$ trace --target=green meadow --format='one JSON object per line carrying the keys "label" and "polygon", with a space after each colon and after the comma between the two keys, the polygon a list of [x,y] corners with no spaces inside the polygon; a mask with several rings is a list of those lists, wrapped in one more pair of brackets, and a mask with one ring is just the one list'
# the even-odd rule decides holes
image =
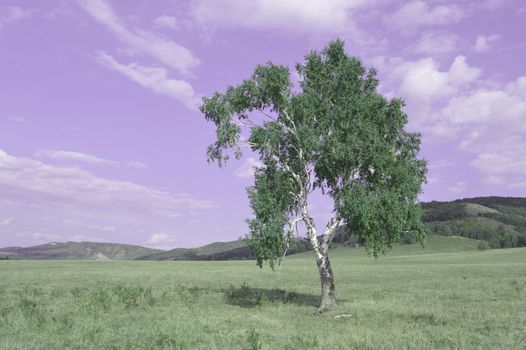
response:
{"label": "green meadow", "polygon": [[526,349],[526,248],[478,250],[478,241],[456,237],[429,236],[425,250],[420,245],[400,246],[378,259],[369,256],[360,248],[337,247],[330,252],[335,274],[338,304],[336,308],[320,315],[314,315],[319,301],[319,278],[312,252],[287,257],[281,267],[273,272],[269,268],[259,269],[253,261],[223,261],[207,262],[185,261],[0,261],[0,349],[380,349]]}

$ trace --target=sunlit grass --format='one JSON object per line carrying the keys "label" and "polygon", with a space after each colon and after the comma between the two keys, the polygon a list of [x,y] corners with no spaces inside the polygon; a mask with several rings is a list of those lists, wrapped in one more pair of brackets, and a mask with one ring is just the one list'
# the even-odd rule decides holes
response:
{"label": "sunlit grass", "polygon": [[[433,238],[425,250],[418,246],[403,246],[376,261],[359,249],[338,248],[332,251],[332,262],[335,273],[339,307],[320,316],[313,316],[318,301],[319,281],[313,257],[308,253],[288,258],[278,272],[256,268],[254,261],[185,262],[0,261],[0,349],[7,349],[348,349],[526,349],[526,248],[476,251],[476,241],[455,241],[450,238]],[[464,251],[454,252],[462,243]]]}

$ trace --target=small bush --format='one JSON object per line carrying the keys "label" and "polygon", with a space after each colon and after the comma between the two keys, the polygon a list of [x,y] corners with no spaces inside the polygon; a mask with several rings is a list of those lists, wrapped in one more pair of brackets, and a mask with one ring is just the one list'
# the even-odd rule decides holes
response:
{"label": "small bush", "polygon": [[19,300],[18,307],[22,314],[26,320],[31,321],[36,321],[39,326],[43,325],[45,322],[45,313],[43,307],[35,301],[27,298],[23,295]]}
{"label": "small bush", "polygon": [[495,237],[491,237],[489,241],[489,245],[492,249],[496,249],[501,248],[500,240],[499,239]]}
{"label": "small bush", "polygon": [[162,334],[158,336],[158,337],[154,342],[152,349],[182,349],[182,346],[178,345],[176,340],[172,337],[166,334]]}
{"label": "small bush", "polygon": [[182,286],[178,286],[177,288],[176,286],[175,292],[177,296],[181,302],[186,305],[191,305],[196,303],[200,297],[201,291],[198,287],[190,287],[190,288]]}
{"label": "small bush", "polygon": [[59,328],[60,331],[65,332],[66,332],[72,329],[74,325],[74,321],[73,320],[70,316],[66,315],[58,315],[60,316],[55,316],[51,317],[51,320],[57,324]]}
{"label": "small bush", "polygon": [[247,333],[247,341],[250,346],[250,350],[261,350],[262,348],[262,333],[258,330],[254,328],[251,328]]}
{"label": "small bush", "polygon": [[478,249],[481,250],[486,250],[491,249],[491,248],[488,242],[486,241],[481,241],[478,245]]}
{"label": "small bush", "polygon": [[90,296],[90,305],[94,308],[99,308],[105,311],[107,311],[111,308],[112,304],[112,296],[110,292],[105,289],[101,288],[99,288],[93,292]]}
{"label": "small bush", "polygon": [[256,299],[256,305],[262,306],[271,302],[272,301],[269,295],[268,294],[264,292],[259,292]]}
{"label": "small bush", "polygon": [[120,303],[127,309],[141,305],[145,305],[152,306],[155,302],[152,292],[151,288],[135,287],[128,287],[119,285],[113,288],[113,292],[117,297]]}

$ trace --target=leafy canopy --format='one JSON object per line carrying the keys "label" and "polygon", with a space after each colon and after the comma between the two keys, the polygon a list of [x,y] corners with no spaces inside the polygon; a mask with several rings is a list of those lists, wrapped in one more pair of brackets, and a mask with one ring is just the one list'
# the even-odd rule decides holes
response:
{"label": "leafy canopy", "polygon": [[417,198],[426,175],[426,162],[417,158],[421,135],[404,131],[408,116],[402,111],[404,104],[402,99],[387,99],[377,92],[378,82],[374,68],[367,70],[358,58],[350,57],[344,52],[344,43],[339,40],[330,43],[322,52],[313,51],[306,55],[304,63],[296,65],[300,86],[293,90],[288,68],[270,63],[257,66],[251,78],[234,87],[228,87],[226,91],[204,99],[201,109],[207,120],[215,122],[217,139],[208,149],[208,159],[223,166],[232,153],[240,159],[242,147],[246,146],[259,155],[260,163],[255,172],[255,184],[247,190],[255,218],[249,220],[251,248],[257,252],[259,265],[267,259],[272,265],[283,253],[293,226],[298,220],[311,221],[307,208],[308,195],[318,188],[334,200],[334,222],[345,224],[348,229],[359,236],[367,249],[376,256],[392,246],[403,235],[411,234],[418,239],[424,238]]}

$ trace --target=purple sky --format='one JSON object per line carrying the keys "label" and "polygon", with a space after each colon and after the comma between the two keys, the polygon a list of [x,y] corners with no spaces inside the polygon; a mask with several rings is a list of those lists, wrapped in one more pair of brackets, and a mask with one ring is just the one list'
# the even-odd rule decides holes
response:
{"label": "purple sky", "polygon": [[[214,241],[235,239],[247,233],[244,219],[251,216],[244,188],[252,183],[250,154],[222,169],[207,164],[205,152],[214,135],[214,129],[195,108],[202,97],[248,78],[256,64],[271,61],[293,67],[310,49],[319,49],[337,37],[345,39],[348,53],[361,57],[366,65],[378,68],[382,94],[406,98],[411,129],[423,133],[422,156],[429,160],[429,176],[421,200],[449,200],[461,197],[493,195],[526,196],[526,3],[520,0],[424,1],[370,0],[198,0],[174,1],[118,0],[43,1],[1,0],[0,5],[0,246],[18,245],[27,246],[53,241],[82,240],[139,244],[163,248],[195,246]],[[311,211],[321,226],[331,210],[327,201],[317,201]]]}

